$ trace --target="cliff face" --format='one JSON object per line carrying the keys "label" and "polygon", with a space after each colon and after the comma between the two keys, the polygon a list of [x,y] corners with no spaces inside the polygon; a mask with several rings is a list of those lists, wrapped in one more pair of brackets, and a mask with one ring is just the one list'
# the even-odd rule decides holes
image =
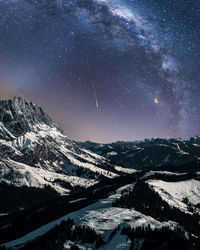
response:
{"label": "cliff face", "polygon": [[41,107],[39,107],[33,103],[26,100],[26,99],[20,97],[16,97],[10,100],[1,100],[0,103],[0,120],[7,130],[15,136],[20,136],[24,134],[29,131],[33,130],[35,125],[39,124],[40,123],[45,124],[51,127],[55,126],[58,128],[52,121],[48,115],[43,111]]}

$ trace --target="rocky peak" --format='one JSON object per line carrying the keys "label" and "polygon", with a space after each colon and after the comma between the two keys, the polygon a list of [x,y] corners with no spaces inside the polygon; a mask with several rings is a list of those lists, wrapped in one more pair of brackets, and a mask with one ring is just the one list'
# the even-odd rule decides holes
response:
{"label": "rocky peak", "polygon": [[35,125],[40,124],[45,124],[51,127],[56,126],[52,121],[48,115],[43,111],[41,107],[38,106],[32,102],[30,102],[24,98],[18,97],[14,97],[13,99],[7,100],[0,100],[0,121],[6,129],[7,130],[15,136],[20,136],[33,129]]}

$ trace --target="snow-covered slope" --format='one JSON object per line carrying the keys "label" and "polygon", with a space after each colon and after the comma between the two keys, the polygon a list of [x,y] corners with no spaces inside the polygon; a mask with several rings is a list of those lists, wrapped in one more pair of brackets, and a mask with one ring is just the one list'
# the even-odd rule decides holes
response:
{"label": "snow-covered slope", "polygon": [[195,179],[191,179],[191,180],[180,181],[176,182],[170,182],[159,180],[149,180],[148,183],[153,187],[155,191],[159,193],[163,200],[167,201],[167,203],[171,206],[177,207],[178,208],[186,212],[191,212],[191,209],[196,209],[194,210],[200,211],[199,209],[200,201],[200,181]]}
{"label": "snow-covered slope", "polygon": [[50,186],[60,193],[66,193],[70,191],[65,187],[67,183],[73,188],[73,186],[81,186],[86,187],[95,183],[100,178],[111,178],[119,175],[122,171],[117,170],[110,162],[103,157],[83,148],[79,145],[64,135],[62,130],[58,127],[42,109],[33,103],[19,97],[11,100],[0,101],[0,182],[4,182],[18,186],[28,186],[41,188],[45,185]]}
{"label": "snow-covered slope", "polygon": [[[23,186],[39,188],[43,188],[47,185],[56,191],[61,194],[67,194],[75,187],[87,187],[92,185],[97,182],[96,180],[83,178],[75,176],[73,176],[57,173],[40,168],[35,168],[25,164],[10,160],[1,159],[0,164],[0,170],[1,182],[4,182],[8,184],[13,184],[17,187]],[[69,185],[68,188],[64,186],[60,185],[60,183],[64,183]]]}

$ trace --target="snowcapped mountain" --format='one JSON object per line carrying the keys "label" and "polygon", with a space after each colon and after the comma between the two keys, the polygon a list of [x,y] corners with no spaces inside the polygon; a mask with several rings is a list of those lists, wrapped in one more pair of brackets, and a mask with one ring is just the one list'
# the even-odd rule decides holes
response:
{"label": "snowcapped mountain", "polygon": [[123,166],[127,168],[142,169],[146,167],[160,167],[173,165],[176,166],[186,164],[192,162],[198,162],[200,158],[200,137],[194,137],[187,141],[179,139],[161,139],[157,138],[151,139],[145,139],[144,141],[126,142],[118,142],[107,144],[100,144],[87,141],[79,144],[82,146],[110,160],[114,163]]}
{"label": "snowcapped mountain", "polygon": [[122,173],[114,167],[110,162],[103,157],[83,148],[75,142],[66,137],[63,132],[50,118],[42,109],[33,103],[19,97],[13,99],[0,101],[0,182],[14,185],[18,187],[24,186],[38,188],[50,187],[52,189],[61,194],[66,194],[76,187],[87,187],[95,183],[102,178],[112,178]]}

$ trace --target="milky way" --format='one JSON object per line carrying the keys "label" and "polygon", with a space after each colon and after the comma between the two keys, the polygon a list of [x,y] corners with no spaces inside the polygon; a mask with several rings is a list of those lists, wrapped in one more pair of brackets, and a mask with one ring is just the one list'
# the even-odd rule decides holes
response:
{"label": "milky way", "polygon": [[[67,135],[76,140],[92,140],[102,142],[121,140],[132,140],[156,137],[177,137],[186,138],[200,134],[200,13],[200,1],[174,0],[163,1],[158,0],[54,0],[0,0],[0,95],[1,99],[16,96],[22,96],[32,100],[43,107],[48,114],[63,128]],[[157,97],[159,102],[154,102]]]}

